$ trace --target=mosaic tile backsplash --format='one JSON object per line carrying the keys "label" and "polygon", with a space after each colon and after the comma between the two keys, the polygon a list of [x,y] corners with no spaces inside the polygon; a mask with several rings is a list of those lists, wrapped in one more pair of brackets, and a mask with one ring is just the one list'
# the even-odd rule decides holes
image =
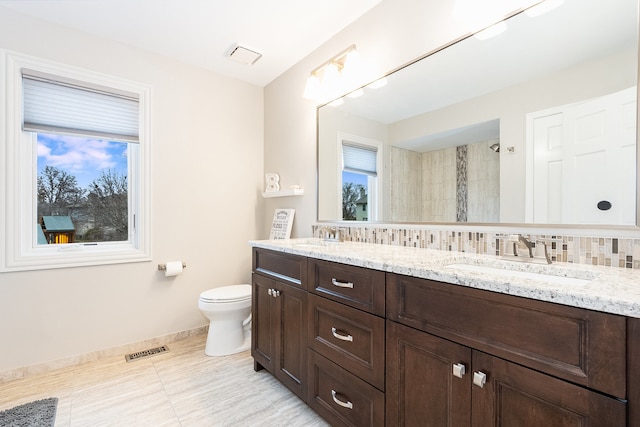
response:
{"label": "mosaic tile backsplash", "polygon": [[[419,229],[383,226],[378,227],[361,226],[357,227],[338,227],[342,239],[346,241],[403,246],[490,255],[502,255],[509,253],[507,240],[508,234],[502,233]],[[585,237],[579,236],[534,234],[522,233],[532,241],[542,240],[548,242],[548,250],[553,262],[558,262],[626,268],[640,269],[640,239],[607,237]],[[326,237],[322,234],[324,225],[313,225],[312,229],[314,237]]]}

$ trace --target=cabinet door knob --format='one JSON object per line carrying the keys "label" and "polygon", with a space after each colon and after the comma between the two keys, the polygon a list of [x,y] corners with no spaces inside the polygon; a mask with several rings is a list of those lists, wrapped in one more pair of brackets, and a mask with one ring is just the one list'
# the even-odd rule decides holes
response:
{"label": "cabinet door knob", "polygon": [[481,388],[485,385],[487,377],[487,375],[480,371],[476,371],[478,372],[474,372],[473,380],[473,384]]}
{"label": "cabinet door knob", "polygon": [[353,409],[353,405],[352,402],[348,401],[344,402],[337,398],[337,393],[335,390],[331,390],[333,401],[340,406],[349,409]]}
{"label": "cabinet door knob", "polygon": [[274,290],[272,291],[272,295],[275,299],[275,297],[279,297],[281,292],[278,290]]}
{"label": "cabinet door knob", "polygon": [[344,335],[344,334],[339,333],[337,329],[334,327],[332,327],[331,330],[334,337],[341,340],[346,341],[353,342],[353,336],[349,334]]}
{"label": "cabinet door knob", "polygon": [[333,277],[331,281],[334,286],[335,286],[343,288],[353,288],[354,286],[355,285],[351,282],[346,282],[338,281],[338,280],[334,278]]}
{"label": "cabinet door knob", "polygon": [[464,364],[460,363],[455,363],[457,364],[453,364],[453,375],[459,378],[461,378],[465,375],[466,371],[466,368]]}
{"label": "cabinet door knob", "polygon": [[269,288],[268,291],[268,295],[271,296],[272,296],[273,290],[274,289]]}

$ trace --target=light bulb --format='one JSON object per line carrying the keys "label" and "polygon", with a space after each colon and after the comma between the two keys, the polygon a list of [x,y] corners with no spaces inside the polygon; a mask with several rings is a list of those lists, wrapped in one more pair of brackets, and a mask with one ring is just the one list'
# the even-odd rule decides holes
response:
{"label": "light bulb", "polygon": [[329,63],[324,69],[323,75],[322,84],[328,86],[326,87],[331,87],[336,84],[337,81],[340,77],[338,66],[334,63]]}
{"label": "light bulb", "polygon": [[315,74],[311,74],[307,79],[303,97],[307,99],[314,100],[318,100],[320,96],[321,92],[321,84],[319,78]]}

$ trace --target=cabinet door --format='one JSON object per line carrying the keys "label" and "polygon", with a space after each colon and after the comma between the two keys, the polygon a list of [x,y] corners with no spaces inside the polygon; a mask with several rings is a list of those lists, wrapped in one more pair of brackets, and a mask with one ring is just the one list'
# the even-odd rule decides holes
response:
{"label": "cabinet door", "polygon": [[486,375],[486,383],[481,387],[474,382],[472,397],[472,426],[477,427],[509,427],[513,426],[526,427],[552,426],[557,427],[582,427],[587,426],[610,427],[622,427],[626,425],[626,405],[619,400],[591,391],[587,389],[474,350],[473,357],[473,370],[472,377],[477,374]]}
{"label": "cabinet door", "polygon": [[307,317],[306,308],[307,294],[305,290],[277,282],[276,286],[277,296],[273,298],[276,303],[276,324],[277,330],[275,334],[276,357],[275,376],[295,393],[304,400],[306,395],[306,350]]}
{"label": "cabinet door", "polygon": [[[453,427],[470,425],[471,377],[470,372],[471,349],[387,320],[387,329],[386,418],[386,426],[449,426]],[[464,367],[466,373],[455,372],[462,378],[453,375],[454,367],[457,363]]]}
{"label": "cabinet door", "polygon": [[256,371],[262,367],[275,374],[275,346],[277,326],[275,312],[275,300],[270,292],[277,287],[275,280],[253,273],[252,278],[253,287],[252,294],[252,342],[251,353],[255,363]]}

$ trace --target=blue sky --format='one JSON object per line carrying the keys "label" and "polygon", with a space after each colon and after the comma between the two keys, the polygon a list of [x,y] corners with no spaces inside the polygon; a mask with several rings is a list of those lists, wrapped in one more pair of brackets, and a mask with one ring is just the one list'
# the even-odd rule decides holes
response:
{"label": "blue sky", "polygon": [[368,177],[367,175],[343,171],[343,182],[352,182],[356,184],[362,184],[365,188],[367,187]]}
{"label": "blue sky", "polygon": [[127,143],[113,142],[83,137],[75,137],[62,135],[38,134],[37,161],[38,176],[45,166],[55,167],[75,176],[80,187],[85,188],[95,179],[99,177],[102,171],[108,169],[114,170],[121,175],[127,175]]}

